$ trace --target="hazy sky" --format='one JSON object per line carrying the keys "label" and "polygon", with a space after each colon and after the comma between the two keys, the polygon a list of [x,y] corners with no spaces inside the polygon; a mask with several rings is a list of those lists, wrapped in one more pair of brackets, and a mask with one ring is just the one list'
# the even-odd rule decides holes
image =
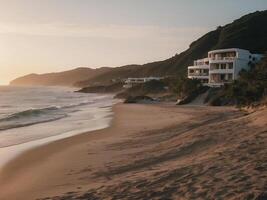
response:
{"label": "hazy sky", "polygon": [[6,83],[10,80],[18,76],[33,72],[40,73],[64,70],[82,66],[87,67],[116,66],[128,64],[138,64],[165,59],[186,49],[192,41],[207,32],[214,29],[219,25],[224,25],[243,15],[259,10],[267,10],[267,0],[141,0],[0,0],[0,84]]}

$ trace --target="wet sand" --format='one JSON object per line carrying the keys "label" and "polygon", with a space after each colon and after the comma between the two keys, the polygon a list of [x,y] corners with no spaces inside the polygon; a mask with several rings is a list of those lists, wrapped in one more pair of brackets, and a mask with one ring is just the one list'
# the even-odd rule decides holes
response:
{"label": "wet sand", "polygon": [[3,168],[0,174],[0,200],[24,199],[26,200],[37,199],[132,199],[227,199],[255,199],[267,191],[267,108],[248,114],[232,108],[220,107],[177,106],[167,105],[132,105],[118,104],[113,108],[115,115],[111,127],[104,129],[83,134],[51,143],[26,152],[9,163]]}

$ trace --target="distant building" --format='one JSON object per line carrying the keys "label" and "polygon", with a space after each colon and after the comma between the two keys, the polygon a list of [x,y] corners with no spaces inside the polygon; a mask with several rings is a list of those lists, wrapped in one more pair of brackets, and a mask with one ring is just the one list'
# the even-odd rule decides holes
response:
{"label": "distant building", "polygon": [[125,80],[125,84],[122,86],[125,88],[130,88],[137,84],[140,84],[148,82],[154,80],[161,80],[164,78],[160,77],[145,77],[141,78],[128,78]]}
{"label": "distant building", "polygon": [[195,79],[199,79],[204,84],[213,87],[218,87],[237,79],[240,71],[244,69],[248,70],[251,64],[258,63],[263,56],[260,54],[252,54],[246,50],[235,48],[225,49],[215,50],[208,52],[208,58],[201,59],[194,61],[194,65],[188,67],[188,78]]}

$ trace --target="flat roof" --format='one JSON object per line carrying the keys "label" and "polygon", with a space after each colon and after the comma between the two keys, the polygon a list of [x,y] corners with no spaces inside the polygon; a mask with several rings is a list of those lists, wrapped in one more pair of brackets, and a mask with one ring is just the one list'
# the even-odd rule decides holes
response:
{"label": "flat roof", "polygon": [[248,50],[236,48],[229,48],[227,49],[220,49],[209,51],[208,54],[213,53],[219,53],[232,51],[236,51],[239,52],[237,51],[241,52],[241,51],[250,53]]}

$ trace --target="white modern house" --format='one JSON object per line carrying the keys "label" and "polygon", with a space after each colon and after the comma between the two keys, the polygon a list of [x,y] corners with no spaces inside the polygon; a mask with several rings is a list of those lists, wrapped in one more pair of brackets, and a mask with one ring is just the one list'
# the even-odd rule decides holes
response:
{"label": "white modern house", "polygon": [[208,52],[208,57],[206,58],[194,61],[194,65],[188,67],[188,78],[195,79],[199,79],[204,84],[213,87],[217,87],[221,86],[226,83],[232,82],[234,80],[238,78],[239,72],[243,69],[249,69],[251,64],[259,62],[263,55],[259,54],[252,54],[247,50],[240,49],[236,48],[232,48],[230,49],[223,49],[215,50]]}
{"label": "white modern house", "polygon": [[210,68],[209,63],[209,59],[207,58],[203,58],[205,59],[201,59],[194,61],[194,65],[188,67],[188,78],[195,79],[199,79],[203,84],[207,84],[209,81],[209,70]]}
{"label": "white modern house", "polygon": [[125,80],[125,84],[122,86],[125,88],[129,88],[133,87],[133,85],[145,83],[153,80],[160,80],[164,78],[161,77],[145,77],[141,78],[128,78]]}

